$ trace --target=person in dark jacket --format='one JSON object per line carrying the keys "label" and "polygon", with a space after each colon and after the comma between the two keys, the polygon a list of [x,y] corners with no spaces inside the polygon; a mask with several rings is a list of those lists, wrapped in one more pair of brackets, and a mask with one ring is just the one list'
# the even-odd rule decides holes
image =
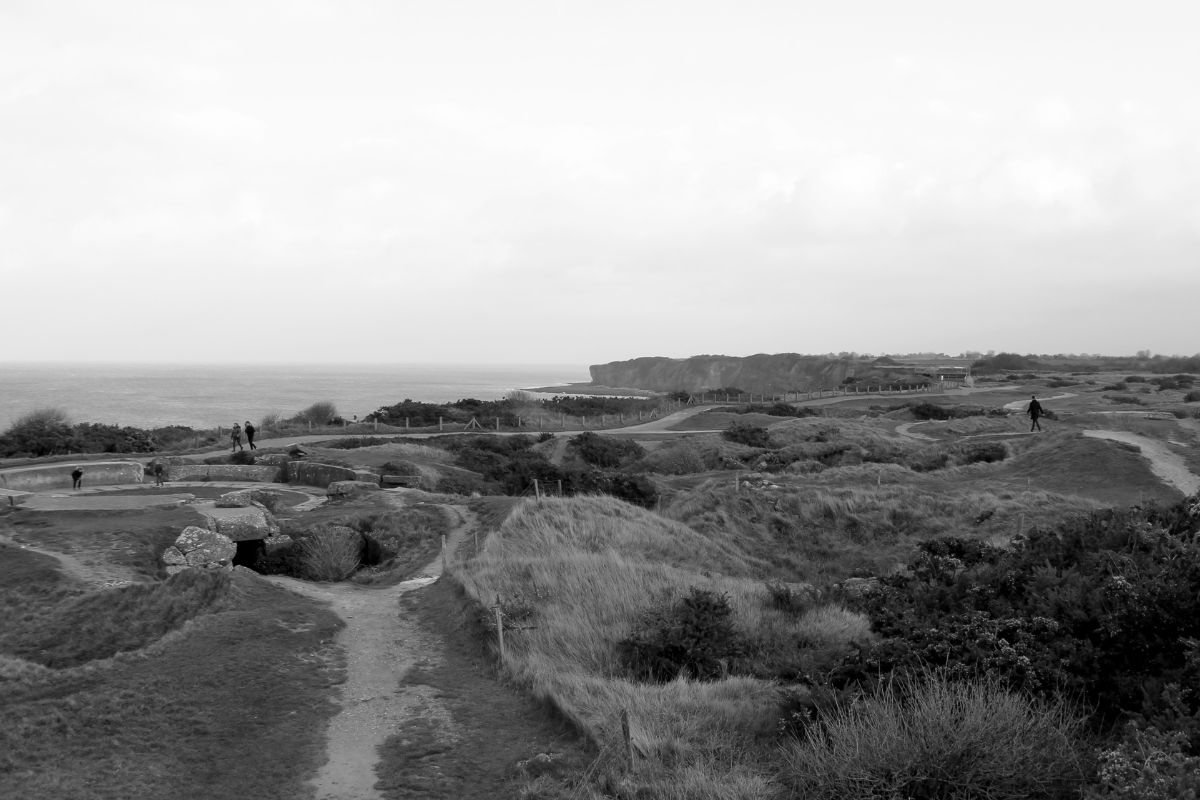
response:
{"label": "person in dark jacket", "polygon": [[83,474],[83,470],[77,466],[71,473],[71,477],[73,481],[73,489],[77,489],[81,488],[81,481]]}
{"label": "person in dark jacket", "polygon": [[1042,431],[1041,427],[1039,423],[1039,419],[1043,413],[1042,407],[1034,394],[1026,412],[1032,422],[1030,432],[1035,430]]}
{"label": "person in dark jacket", "polygon": [[251,450],[257,449],[254,440],[256,429],[248,419],[243,426],[243,431],[245,435],[247,444]]}

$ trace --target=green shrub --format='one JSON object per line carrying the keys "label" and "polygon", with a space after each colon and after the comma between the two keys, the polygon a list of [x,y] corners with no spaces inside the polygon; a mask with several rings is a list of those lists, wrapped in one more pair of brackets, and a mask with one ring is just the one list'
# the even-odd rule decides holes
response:
{"label": "green shrub", "polygon": [[585,432],[571,439],[570,444],[575,447],[581,458],[587,463],[597,467],[616,468],[627,462],[641,458],[644,454],[643,448],[635,442],[606,436],[601,436],[591,432]]}
{"label": "green shrub", "polygon": [[838,709],[818,726],[810,727],[805,741],[792,744],[786,751],[787,779],[797,796],[812,800],[1017,800],[1076,797],[1085,777],[1077,744],[1080,724],[1060,706],[1035,704],[989,681],[955,682],[937,674],[928,674],[908,684],[890,685],[874,696]]}
{"label": "green shrub", "polygon": [[1179,732],[1165,733],[1153,727],[1145,729],[1130,725],[1120,743],[1098,753],[1097,785],[1088,788],[1087,800],[1190,800],[1200,797],[1200,757],[1188,753],[1187,737]]}
{"label": "green shrub", "polygon": [[1200,390],[1196,391],[1191,391],[1187,393],[1184,397],[1184,402],[1200,402]]}
{"label": "green shrub", "polygon": [[1005,460],[1009,455],[1009,448],[1004,442],[998,441],[972,442],[959,446],[955,455],[955,462],[961,465],[979,463],[992,463]]}
{"label": "green shrub", "polygon": [[743,643],[734,629],[728,595],[693,586],[687,594],[669,606],[648,611],[633,632],[617,645],[620,658],[635,679],[662,682],[670,681],[682,675],[701,680],[713,680],[729,673],[733,660],[744,654]]}
{"label": "green shrub", "polygon": [[739,423],[734,423],[721,434],[726,440],[737,443],[759,448],[771,448],[770,438],[767,430],[763,427]]}
{"label": "green shrub", "polygon": [[352,574],[359,567],[362,548],[362,535],[351,529],[340,526],[320,526],[299,541],[304,574],[308,579],[318,581],[340,581]]}
{"label": "green shrub", "polygon": [[1121,404],[1142,405],[1143,403],[1142,399],[1132,395],[1105,395],[1104,397],[1111,402]]}
{"label": "green shrub", "polygon": [[1093,709],[1093,722],[1102,730],[1134,715],[1159,728],[1185,731],[1193,748],[1200,753],[1200,692],[1185,688],[1200,685],[1200,537],[1200,501],[1194,497],[1168,508],[1141,507],[1068,518],[1054,530],[1033,529],[1004,549],[982,547],[959,538],[924,543],[907,572],[882,577],[877,588],[855,602],[870,618],[880,640],[848,659],[839,672],[839,682],[871,682],[877,676],[934,662],[957,675],[984,675],[1007,686],[1047,697],[1079,696]]}
{"label": "green shrub", "polygon": [[0,456],[9,457],[20,454],[26,454],[37,457],[70,452],[73,432],[68,418],[63,410],[51,408],[35,410],[17,418],[9,428],[0,437]]}

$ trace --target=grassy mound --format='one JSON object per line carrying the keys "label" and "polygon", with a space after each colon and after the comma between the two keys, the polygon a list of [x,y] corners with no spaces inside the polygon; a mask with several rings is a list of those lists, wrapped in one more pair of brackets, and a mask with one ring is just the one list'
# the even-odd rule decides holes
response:
{"label": "grassy mound", "polygon": [[[498,606],[506,622],[505,662],[508,669],[537,696],[548,699],[610,753],[619,750],[622,711],[629,713],[632,747],[638,755],[639,779],[654,796],[699,798],[761,795],[773,785],[772,773],[759,760],[772,751],[781,698],[774,677],[781,670],[795,673],[869,635],[861,617],[837,608],[778,610],[762,582],[713,573],[754,574],[753,562],[725,537],[711,537],[611,498],[593,497],[522,502],[458,575],[466,591],[483,607]],[[739,640],[740,655],[727,677],[707,682],[681,677],[663,683],[635,681],[621,657],[618,645],[643,623],[648,612],[671,606],[696,587],[726,599]]]}

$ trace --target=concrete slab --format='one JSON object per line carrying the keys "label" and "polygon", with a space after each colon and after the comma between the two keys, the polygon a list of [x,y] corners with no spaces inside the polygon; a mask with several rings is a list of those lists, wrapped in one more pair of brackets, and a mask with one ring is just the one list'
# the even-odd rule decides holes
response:
{"label": "concrete slab", "polygon": [[185,504],[195,499],[194,495],[188,494],[128,495],[114,496],[101,493],[82,493],[56,492],[32,495],[25,499],[22,508],[37,511],[77,511],[132,510],[168,507]]}
{"label": "concrete slab", "polygon": [[19,490],[0,488],[0,504],[7,504],[13,507],[21,505],[29,498],[33,496],[33,493]]}

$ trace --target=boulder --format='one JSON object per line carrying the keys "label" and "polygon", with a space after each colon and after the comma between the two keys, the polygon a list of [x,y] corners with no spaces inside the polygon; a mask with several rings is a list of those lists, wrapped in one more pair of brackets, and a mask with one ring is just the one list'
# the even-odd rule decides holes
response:
{"label": "boulder", "polygon": [[233,541],[256,539],[265,539],[279,533],[280,528],[272,515],[262,507],[252,506],[239,508],[215,508],[207,515],[214,530],[224,535]]}
{"label": "boulder", "polygon": [[329,484],[326,488],[327,495],[331,497],[344,498],[354,497],[368,492],[379,491],[381,486],[376,482],[372,482],[356,480],[349,480],[345,481],[336,481]]}
{"label": "boulder", "polygon": [[174,574],[188,568],[213,569],[232,569],[232,561],[236,552],[236,546],[230,538],[217,532],[195,526],[188,526],[178,536],[173,546],[166,549],[163,554],[163,560],[168,574]]}

